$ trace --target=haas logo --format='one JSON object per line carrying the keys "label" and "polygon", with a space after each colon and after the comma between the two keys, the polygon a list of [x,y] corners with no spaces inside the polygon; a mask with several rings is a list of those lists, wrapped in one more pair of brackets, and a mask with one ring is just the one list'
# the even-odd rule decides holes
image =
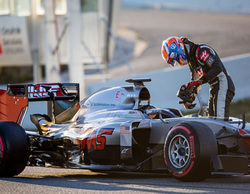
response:
{"label": "haas logo", "polygon": [[200,59],[204,61],[206,61],[209,56],[211,56],[209,54],[206,50],[202,52],[200,56]]}

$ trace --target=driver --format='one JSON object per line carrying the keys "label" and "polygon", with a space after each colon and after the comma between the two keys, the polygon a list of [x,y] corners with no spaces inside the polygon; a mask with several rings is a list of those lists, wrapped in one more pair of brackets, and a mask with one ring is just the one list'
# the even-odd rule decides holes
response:
{"label": "driver", "polygon": [[191,72],[191,81],[186,84],[187,88],[198,87],[207,82],[210,86],[210,95],[208,105],[208,112],[209,116],[214,116],[218,118],[223,118],[228,121],[229,115],[229,107],[235,93],[235,88],[232,80],[215,50],[209,46],[204,44],[197,44],[192,42],[186,38],[181,38],[174,36],[172,36],[163,41],[162,48],[161,50],[163,59],[169,64],[173,66],[178,64],[182,66],[188,64]]}

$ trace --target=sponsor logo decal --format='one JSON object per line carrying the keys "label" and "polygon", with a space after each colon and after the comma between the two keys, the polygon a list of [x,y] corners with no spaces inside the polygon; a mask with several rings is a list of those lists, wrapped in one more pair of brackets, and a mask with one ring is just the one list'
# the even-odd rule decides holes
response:
{"label": "sponsor logo decal", "polygon": [[209,56],[211,56],[209,54],[206,50],[202,52],[200,56],[200,59],[204,61],[206,61]]}
{"label": "sponsor logo decal", "polygon": [[211,67],[215,60],[214,57],[210,56],[207,60],[207,64]]}
{"label": "sponsor logo decal", "polygon": [[196,157],[195,154],[195,147],[194,140],[194,136],[190,136],[189,139],[191,151],[191,158],[195,158]]}
{"label": "sponsor logo decal", "polygon": [[104,150],[106,143],[106,135],[112,135],[114,130],[114,128],[103,128],[98,131],[98,132],[95,130],[89,134],[90,135],[86,138],[77,142],[81,150],[82,149],[88,148],[86,149],[90,150],[92,149],[97,150]]}
{"label": "sponsor logo decal", "polygon": [[121,98],[122,95],[124,95],[121,90],[117,90],[115,94],[115,99],[117,99]]}
{"label": "sponsor logo decal", "polygon": [[30,99],[35,98],[39,98],[50,97],[49,93],[53,93],[55,97],[58,96],[64,96],[64,95],[59,85],[50,85],[42,84],[38,84],[36,85],[29,85],[28,88],[28,98]]}
{"label": "sponsor logo decal", "polygon": [[171,173],[175,176],[178,177],[182,177],[189,173],[191,169],[192,169],[194,165],[194,161],[192,161],[189,167],[188,168],[188,169],[181,171],[177,174],[178,173]]}

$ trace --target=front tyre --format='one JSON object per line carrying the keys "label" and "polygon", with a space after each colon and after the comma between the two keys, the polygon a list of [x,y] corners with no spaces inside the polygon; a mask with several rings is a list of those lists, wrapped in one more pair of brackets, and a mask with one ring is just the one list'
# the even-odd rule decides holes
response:
{"label": "front tyre", "polygon": [[20,174],[24,169],[27,163],[29,156],[29,143],[28,138],[23,128],[16,123],[7,121],[1,121],[0,124],[0,177],[4,177],[2,176],[8,177]]}
{"label": "front tyre", "polygon": [[190,123],[183,123],[179,124],[171,129],[168,134],[165,141],[164,148],[164,159],[168,170],[174,177],[183,181],[200,181],[204,179],[209,175],[211,156],[217,154],[217,146],[215,137],[213,133],[210,128],[205,125],[201,123],[195,122]]}

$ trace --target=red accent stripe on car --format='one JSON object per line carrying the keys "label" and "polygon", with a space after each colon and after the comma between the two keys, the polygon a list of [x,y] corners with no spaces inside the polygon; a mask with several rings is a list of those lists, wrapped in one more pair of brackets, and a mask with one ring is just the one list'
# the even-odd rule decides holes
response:
{"label": "red accent stripe on car", "polygon": [[186,127],[182,126],[178,126],[176,127],[175,127],[172,129],[171,130],[169,133],[170,133],[176,129],[180,128],[184,130],[189,134],[191,134],[190,129],[189,131]]}
{"label": "red accent stripe on car", "polygon": [[194,161],[192,161],[188,169],[181,174],[179,174],[173,173],[174,176],[178,177],[182,177],[186,175],[193,167],[194,165]]}
{"label": "red accent stripe on car", "polygon": [[247,133],[243,130],[239,128],[239,133],[242,135],[247,135]]}

